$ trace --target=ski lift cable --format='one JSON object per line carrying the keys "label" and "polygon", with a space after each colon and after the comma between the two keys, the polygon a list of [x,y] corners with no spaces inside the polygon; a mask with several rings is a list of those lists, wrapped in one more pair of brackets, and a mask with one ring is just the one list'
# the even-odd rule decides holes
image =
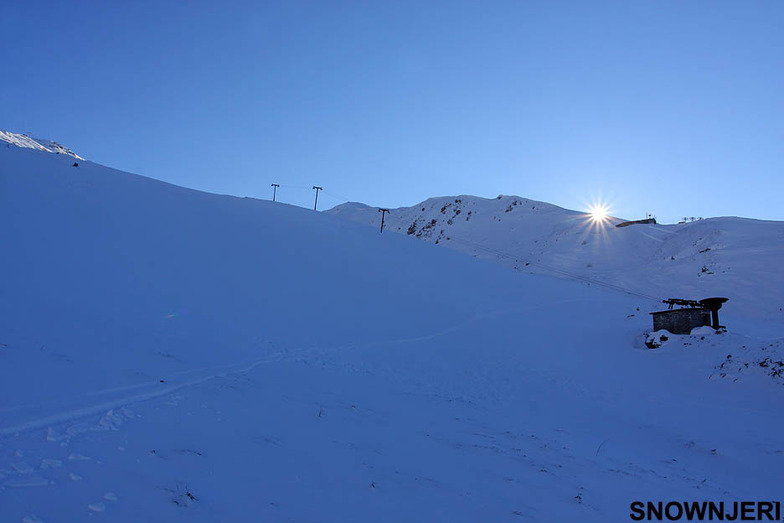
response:
{"label": "ski lift cable", "polygon": [[[589,283],[604,287],[609,289],[655,301],[661,301],[661,298],[628,289],[618,285],[605,282],[588,277],[576,274],[541,263],[523,259],[516,255],[463,239],[450,234],[449,239],[459,242],[500,257],[516,261],[522,263],[539,267],[543,269],[565,277],[571,279],[585,283]],[[331,191],[326,191],[321,188],[321,193],[336,199],[341,199],[347,202],[351,201],[351,199]],[[296,185],[279,184],[279,187],[293,189],[312,190],[312,187]]]}
{"label": "ski lift cable", "polygon": [[495,255],[522,263],[536,266],[571,279],[586,283],[590,283],[613,290],[655,301],[660,301],[660,298],[626,288],[618,285],[569,272],[565,270],[552,267],[542,263],[523,259],[513,254],[486,246],[460,238],[454,236],[450,234],[448,239],[457,241]]}
{"label": "ski lift cable", "polygon": [[322,193],[331,197],[332,198],[345,201],[345,202],[349,202],[353,200],[352,199],[336,193],[333,191],[322,190]]}
{"label": "ski lift cable", "polygon": [[490,249],[486,249],[487,251],[506,258],[538,267],[551,272],[573,280],[604,287],[615,291],[637,296],[655,301],[660,301],[660,298],[636,291],[614,284],[585,276],[572,273],[563,269],[556,268],[542,263],[523,259],[507,253],[496,251],[494,252]]}

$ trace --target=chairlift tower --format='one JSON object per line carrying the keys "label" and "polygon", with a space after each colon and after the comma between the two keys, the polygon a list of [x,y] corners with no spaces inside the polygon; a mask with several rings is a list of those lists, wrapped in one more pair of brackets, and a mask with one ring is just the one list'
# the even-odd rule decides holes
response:
{"label": "chairlift tower", "polygon": [[324,189],[322,187],[313,185],[315,186],[311,187],[316,191],[314,209],[314,211],[317,210],[318,196],[319,191]]}
{"label": "chairlift tower", "polygon": [[384,223],[385,214],[391,212],[388,208],[379,208],[377,211],[382,213],[381,226],[380,233],[383,233]]}

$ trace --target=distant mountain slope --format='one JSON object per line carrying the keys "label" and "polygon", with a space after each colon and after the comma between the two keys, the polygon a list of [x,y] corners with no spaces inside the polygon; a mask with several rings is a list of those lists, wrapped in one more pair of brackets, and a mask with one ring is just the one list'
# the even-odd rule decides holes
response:
{"label": "distant mountain slope", "polygon": [[[603,224],[593,223],[587,214],[516,196],[500,196],[494,200],[468,196],[431,198],[415,206],[393,209],[386,217],[386,230],[408,235],[500,264],[520,271],[602,282],[657,298],[682,297],[697,299],[712,296],[725,296],[731,298],[727,306],[742,314],[771,318],[784,319],[784,272],[780,268],[784,262],[784,223],[728,217],[714,218],[676,225],[637,225],[619,228],[613,226],[621,221],[613,217]],[[380,223],[379,209],[356,203],[346,203],[325,212],[346,219],[378,228]]]}
{"label": "distant mountain slope", "polygon": [[56,142],[51,140],[32,138],[26,135],[4,131],[0,130],[0,141],[5,142],[10,146],[11,145],[24,148],[28,148],[58,154],[64,154],[82,160],[84,160],[71,150]]}

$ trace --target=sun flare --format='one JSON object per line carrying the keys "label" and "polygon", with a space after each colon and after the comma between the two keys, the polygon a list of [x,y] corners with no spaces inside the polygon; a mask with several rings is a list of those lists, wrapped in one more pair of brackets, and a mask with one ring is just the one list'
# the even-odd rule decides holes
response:
{"label": "sun flare", "polygon": [[601,204],[593,204],[588,210],[591,220],[596,223],[603,223],[608,219],[609,215],[609,209],[605,205]]}

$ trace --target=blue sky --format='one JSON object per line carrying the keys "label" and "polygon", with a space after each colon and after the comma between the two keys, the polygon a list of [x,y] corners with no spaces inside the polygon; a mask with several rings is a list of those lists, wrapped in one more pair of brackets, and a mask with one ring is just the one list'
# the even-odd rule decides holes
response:
{"label": "blue sky", "polygon": [[312,184],[324,186],[320,209],[350,200],[388,207],[410,205],[434,195],[471,194],[487,197],[510,193],[579,210],[596,200],[607,201],[617,216],[639,218],[650,212],[666,223],[688,216],[735,215],[784,221],[784,1],[526,1],[464,2],[452,1],[339,2],[12,2],[0,10],[3,79],[0,83],[0,128],[55,139],[96,162],[196,189],[270,199],[272,182],[282,184],[279,200],[312,207]]}

